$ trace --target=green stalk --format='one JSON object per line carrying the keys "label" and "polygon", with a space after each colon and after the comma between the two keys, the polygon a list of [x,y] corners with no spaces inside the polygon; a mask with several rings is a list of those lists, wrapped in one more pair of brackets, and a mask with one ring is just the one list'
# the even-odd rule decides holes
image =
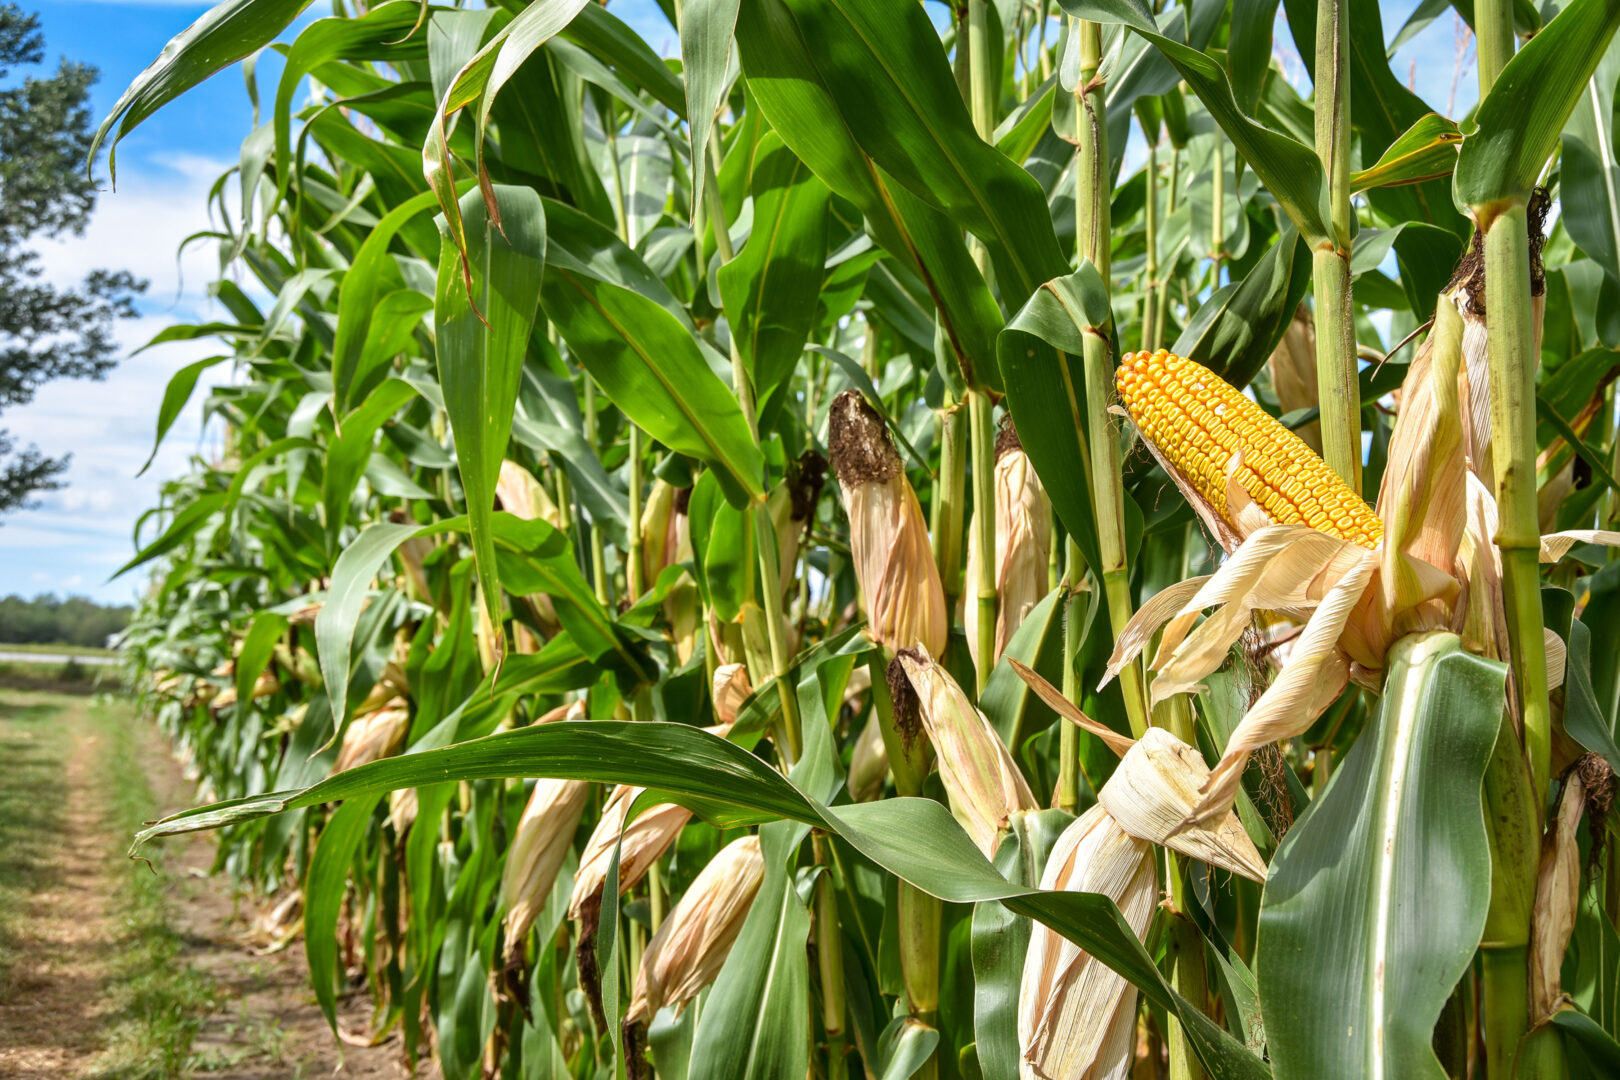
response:
{"label": "green stalk", "polygon": [[[1103,586],[1113,632],[1117,636],[1123,632],[1133,613],[1126,553],[1120,454],[1116,431],[1106,408],[1112,397],[1114,372],[1109,342],[1099,334],[1087,332],[1084,343],[1085,402],[1094,517],[1096,521],[1102,565],[1094,568]],[[1100,62],[1101,40],[1100,24],[1076,20],[1080,54],[1080,75],[1077,92],[1083,91],[1078,114],[1077,181],[1077,240],[1079,257],[1091,261],[1106,284],[1110,274],[1110,196],[1106,170],[1108,159],[1104,89],[1093,83]],[[1131,664],[1120,675],[1130,726],[1138,737],[1147,729],[1148,713],[1140,664]]]}
{"label": "green stalk", "polygon": [[1210,247],[1211,255],[1210,280],[1212,289],[1220,286],[1220,264],[1224,257],[1224,219],[1225,197],[1224,148],[1223,133],[1217,129],[1213,134],[1212,165],[1212,213]]}
{"label": "green stalk", "polygon": [[[612,601],[606,568],[604,546],[600,530],[593,520],[590,536],[593,584],[595,594],[599,603],[610,605]],[[596,389],[593,380],[587,372],[584,376],[584,415],[583,419],[585,440],[593,452],[598,452],[598,429],[596,411]]]}
{"label": "green stalk", "polygon": [[[1067,571],[1063,584],[1064,621],[1062,683],[1060,689],[1066,699],[1078,703],[1082,690],[1078,682],[1077,658],[1081,635],[1078,630],[1084,620],[1086,596],[1082,586],[1086,571],[1084,558],[1072,537],[1066,541]],[[1057,788],[1057,807],[1069,813],[1078,813],[1081,772],[1079,730],[1075,725],[1065,723],[1060,726],[1060,770]]]}
{"label": "green stalk", "polygon": [[[1153,336],[1143,347],[1155,350],[1163,346],[1166,334],[1170,293],[1168,282],[1161,282],[1158,291]],[[1172,145],[1169,167],[1169,182],[1166,201],[1165,217],[1168,219],[1177,209],[1179,190],[1179,172],[1180,148]]]}
{"label": "green stalk", "polygon": [[841,1080],[845,1075],[845,982],[841,929],[838,912],[834,871],[826,837],[818,832],[813,838],[815,860],[824,870],[817,882],[815,918],[818,972],[822,989],[822,1020],[828,1043],[828,1080]]}
{"label": "green stalk", "polygon": [[1146,253],[1144,269],[1145,289],[1142,308],[1141,348],[1151,350],[1158,336],[1155,323],[1159,292],[1158,225],[1157,203],[1158,199],[1157,145],[1150,145],[1148,151],[1147,178],[1147,197],[1145,207],[1145,243]]}
{"label": "green stalk", "polygon": [[1529,1021],[1527,948],[1530,936],[1540,845],[1536,800],[1516,727],[1505,710],[1483,787],[1492,861],[1491,897],[1480,947],[1482,962],[1482,1020],[1488,1077],[1509,1077]]}
{"label": "green stalk", "polygon": [[[995,529],[993,407],[988,397],[980,390],[971,386],[965,398],[969,411],[969,433],[973,489],[973,541],[978,553],[976,582],[971,583],[978,610],[978,633],[976,675],[977,692],[982,693],[994,666],[994,650],[997,603]],[[990,84],[990,63],[987,0],[970,0],[968,8],[970,107],[976,130],[982,139],[991,140],[994,126],[994,88]],[[989,254],[981,243],[973,242],[973,254],[981,272],[989,277]]]}
{"label": "green stalk", "polygon": [[1318,0],[1317,19],[1315,145],[1329,183],[1332,232],[1331,243],[1319,245],[1313,254],[1320,417],[1325,462],[1354,490],[1360,492],[1361,452],[1359,387],[1349,262],[1351,246],[1350,163],[1351,136],[1348,28],[1349,8],[1347,0]]}
{"label": "green stalk", "polygon": [[946,601],[946,611],[954,613],[956,600],[962,593],[963,581],[961,541],[963,534],[967,427],[960,402],[953,401],[947,388],[938,428],[941,451],[939,474],[935,481],[930,524],[931,545]]}
{"label": "green stalk", "polygon": [[1513,54],[1515,46],[1512,0],[1477,0],[1475,7],[1476,49],[1479,83],[1479,97],[1482,102]]}
{"label": "green stalk", "polygon": [[[942,912],[941,901],[902,881],[898,883],[897,922],[901,968],[910,1016],[922,1023],[936,1027],[939,995],[939,941]],[[873,700],[897,794],[903,797],[924,797],[924,784],[928,776],[930,749],[926,734],[921,729],[906,734],[899,729],[887,683],[887,663],[892,657],[883,649],[868,662]],[[938,1076],[938,1061],[933,1056],[913,1075],[931,1080]]]}
{"label": "green stalk", "polygon": [[1511,679],[1538,811],[1549,790],[1551,722],[1540,597],[1539,532],[1536,477],[1535,388],[1536,357],[1531,319],[1531,293],[1526,210],[1522,203],[1507,210],[1486,226],[1486,318],[1489,352],[1494,460],[1499,521],[1496,539],[1503,566],[1503,587],[1511,650]]}
{"label": "green stalk", "polygon": [[978,607],[976,680],[978,694],[982,694],[994,667],[997,613],[996,553],[995,542],[996,513],[994,487],[994,436],[991,401],[982,391],[969,391],[970,437],[973,454],[974,543],[978,552],[976,580],[973,584]]}
{"label": "green stalk", "polygon": [[[756,557],[760,582],[760,605],[764,615],[771,657],[772,676],[776,679],[787,743],[785,756],[790,764],[797,761],[802,743],[801,725],[796,692],[787,676],[790,664],[784,636],[777,546],[773,527],[765,500],[759,498],[753,506]],[[715,161],[718,144],[712,140],[703,162],[708,215],[722,264],[729,262],[734,256],[726,214],[720,192]],[[734,386],[739,404],[752,434],[758,439],[756,412],[751,379],[735,340],[732,336],[730,352]]]}
{"label": "green stalk", "polygon": [[1528,1009],[1528,951],[1525,945],[1480,950],[1483,984],[1482,1021],[1486,1036],[1486,1077],[1514,1077],[1520,1041],[1525,1028]]}
{"label": "green stalk", "polygon": [[628,515],[629,546],[628,563],[626,569],[627,589],[631,603],[640,598],[646,587],[643,562],[645,545],[641,519],[642,515],[642,452],[643,434],[639,428],[632,423],[629,430],[629,470]]}
{"label": "green stalk", "polygon": [[[1486,321],[1490,375],[1494,461],[1499,522],[1496,538],[1503,569],[1503,590],[1510,647],[1510,685],[1528,766],[1531,799],[1527,812],[1538,836],[1549,785],[1552,726],[1540,593],[1535,417],[1535,356],[1526,206],[1520,201],[1491,220],[1483,220],[1486,270]],[[1562,1041],[1557,1029],[1544,1025],[1531,1033],[1522,1045],[1517,1076],[1543,1078],[1564,1075]],[[1498,986],[1504,1010],[1526,1007],[1508,989]],[[1542,1019],[1515,1013],[1519,1027]],[[1522,970],[1512,988],[1526,993]],[[1532,932],[1533,918],[1525,919],[1525,934]]]}

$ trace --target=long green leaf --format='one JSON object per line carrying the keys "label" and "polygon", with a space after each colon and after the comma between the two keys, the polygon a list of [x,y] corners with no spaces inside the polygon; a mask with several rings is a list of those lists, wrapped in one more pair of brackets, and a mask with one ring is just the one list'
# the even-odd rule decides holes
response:
{"label": "long green leaf", "polygon": [[871,860],[932,895],[955,904],[999,900],[1018,913],[1034,918],[1085,948],[1137,986],[1151,1002],[1177,1013],[1205,1067],[1220,1080],[1268,1077],[1265,1065],[1170,988],[1111,900],[1099,894],[1052,892],[1011,885],[992,867],[941,804],[924,799],[900,798],[829,809],[749,752],[687,724],[605,722],[551,724],[508,731],[441,749],[378,761],[349,770],[302,791],[279,792],[205,806],[166,818],[136,835],[136,848],[158,836],[218,827],[330,801],[455,779],[545,776],[644,786],[647,800],[677,802],[725,828],[786,818],[833,831]]}
{"label": "long green leaf", "polygon": [[746,244],[733,260],[720,269],[718,279],[730,329],[753,376],[756,396],[762,401],[795,368],[814,321],[826,254],[828,188],[772,133],[760,141],[753,173],[753,226]]}
{"label": "long green leaf", "polygon": [[1079,18],[1128,26],[1154,44],[1182,75],[1244,159],[1291,218],[1301,234],[1313,247],[1332,238],[1325,175],[1313,148],[1255,121],[1238,106],[1225,70],[1213,58],[1161,34],[1148,9],[1138,0],[1059,0],[1066,12]]}
{"label": "long green leaf", "polygon": [[1528,199],[1558,141],[1560,133],[1586,88],[1620,22],[1620,0],[1575,0],[1511,58],[1476,113],[1476,129],[1466,137],[1459,155],[1452,191],[1459,208],[1472,213],[1480,227],[1485,229],[1503,208]]}
{"label": "long green leaf", "polygon": [[96,154],[115,124],[119,127],[109,153],[109,171],[116,182],[115,156],[117,143],[158,109],[226,67],[260,50],[286,28],[309,4],[310,0],[223,0],[165,45],[158,57],[123,92],[92,138],[87,155],[87,169],[93,167]]}
{"label": "long green leaf", "polygon": [[[490,195],[500,209],[498,229],[479,194],[471,192],[460,201],[469,239],[465,257],[458,251],[449,226],[444,226],[435,302],[438,366],[468,509],[471,536],[486,610],[495,626],[502,625],[501,603],[490,522],[496,483],[508,443],[525,356],[538,309],[546,246],[545,219],[540,198],[532,189],[496,185]],[[464,290],[457,265],[467,266],[472,287]]]}
{"label": "long green leaf", "polygon": [[1285,837],[1273,861],[1262,901],[1258,933],[1257,974],[1272,1061],[1278,1077],[1441,1078],[1445,1075],[1432,1049],[1432,1028],[1447,998],[1475,955],[1490,899],[1491,864],[1481,786],[1497,735],[1504,683],[1503,666],[1468,654],[1452,634],[1432,633],[1403,638],[1391,653],[1381,715],[1335,772],[1328,788]]}

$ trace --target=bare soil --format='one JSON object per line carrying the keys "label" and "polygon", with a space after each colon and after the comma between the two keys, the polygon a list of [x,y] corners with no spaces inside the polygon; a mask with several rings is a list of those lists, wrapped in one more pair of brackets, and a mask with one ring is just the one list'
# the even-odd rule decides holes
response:
{"label": "bare soil", "polygon": [[[238,894],[225,874],[210,874],[215,842],[208,833],[169,839],[151,854],[163,884],[168,923],[183,944],[172,962],[209,987],[205,1007],[183,1021],[196,1031],[182,1066],[134,1072],[109,1061],[109,1033],[116,1023],[129,1024],[131,1007],[115,1005],[118,951],[124,938],[119,897],[131,874],[152,872],[120,856],[129,839],[114,823],[107,783],[97,773],[107,766],[85,700],[0,690],[0,807],[24,838],[4,855],[13,868],[0,882],[0,904],[16,899],[0,934],[0,1078],[35,1080],[112,1076],[202,1076],[238,1080],[281,1080],[318,1077],[391,1078],[409,1076],[398,1035],[389,1034],[375,1046],[347,1045],[331,1033],[310,989],[301,937],[279,950],[266,949],[263,928],[254,925],[275,900]],[[191,806],[194,791],[157,732],[139,721],[142,764],[160,814]],[[360,995],[341,1002],[340,1025],[352,1038],[366,1031],[371,1018],[370,1002]],[[39,722],[44,707],[58,714],[44,723],[16,723],[22,713]],[[438,1070],[424,1065],[415,1075],[435,1077]]]}

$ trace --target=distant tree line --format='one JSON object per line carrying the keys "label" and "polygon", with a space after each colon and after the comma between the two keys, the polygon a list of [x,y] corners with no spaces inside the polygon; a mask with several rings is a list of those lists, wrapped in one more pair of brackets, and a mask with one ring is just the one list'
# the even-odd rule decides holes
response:
{"label": "distant tree line", "polygon": [[74,596],[63,599],[51,594],[42,594],[30,600],[14,594],[0,600],[0,643],[50,643],[97,647],[104,646],[110,636],[124,630],[132,616],[133,607],[128,605],[104,606],[84,597]]}

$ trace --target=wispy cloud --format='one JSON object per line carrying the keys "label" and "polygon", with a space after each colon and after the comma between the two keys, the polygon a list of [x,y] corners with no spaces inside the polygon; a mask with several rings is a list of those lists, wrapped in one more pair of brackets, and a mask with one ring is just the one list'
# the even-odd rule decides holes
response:
{"label": "wispy cloud", "polygon": [[177,321],[202,321],[218,311],[205,292],[218,267],[214,244],[195,245],[177,260],[176,249],[181,238],[210,227],[206,207],[207,192],[225,164],[181,156],[164,162],[125,162],[117,193],[104,193],[85,235],[46,243],[39,250],[46,278],[57,285],[72,285],[94,268],[128,269],[152,282],[139,318],[117,325],[116,336],[125,358],[104,382],[55,382],[44,387],[30,406],[9,411],[0,420],[22,444],[35,443],[47,454],[73,453],[66,489],[42,497],[38,508],[9,516],[0,527],[0,592],[78,591],[107,600],[127,601],[140,587],[139,574],[105,585],[106,577],[131,556],[133,524],[157,500],[163,480],[183,472],[192,453],[207,452],[211,439],[204,431],[200,405],[209,388],[230,377],[226,365],[208,371],[145,477],[135,475],[151,450],[158,408],[170,377],[185,364],[220,351],[215,341],[174,342],[131,357],[158,331]]}

